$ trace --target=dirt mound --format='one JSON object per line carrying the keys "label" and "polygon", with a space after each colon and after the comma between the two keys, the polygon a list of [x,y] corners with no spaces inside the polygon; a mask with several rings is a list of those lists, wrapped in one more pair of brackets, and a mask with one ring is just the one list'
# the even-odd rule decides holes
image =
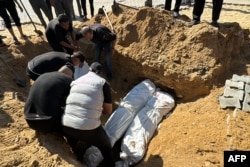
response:
{"label": "dirt mound", "polygon": [[[115,78],[130,82],[132,86],[137,78],[148,78],[154,81],[158,86],[164,90],[173,89],[177,95],[185,100],[193,99],[208,94],[213,86],[217,86],[223,84],[224,80],[229,76],[228,71],[230,71],[232,60],[239,59],[242,54],[242,50],[248,43],[248,36],[244,36],[244,32],[238,23],[226,23],[222,24],[220,29],[215,28],[207,23],[203,23],[190,28],[186,25],[190,20],[186,15],[182,15],[180,19],[174,19],[171,12],[150,8],[145,8],[137,10],[120,7],[119,14],[110,12],[108,15],[114,26],[114,30],[118,35],[116,50],[113,60],[115,72]],[[95,21],[100,22],[110,27],[106,17],[98,16]],[[130,68],[124,68],[125,63]],[[189,86],[188,90],[185,85]]]}

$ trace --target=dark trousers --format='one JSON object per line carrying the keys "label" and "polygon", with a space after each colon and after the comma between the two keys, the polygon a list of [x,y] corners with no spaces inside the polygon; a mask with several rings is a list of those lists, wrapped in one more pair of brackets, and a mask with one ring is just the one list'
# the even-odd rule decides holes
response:
{"label": "dark trousers", "polygon": [[[106,133],[102,126],[99,126],[98,128],[91,130],[79,130],[72,128],[64,126],[63,127],[63,131],[67,139],[69,144],[72,148],[73,151],[77,149],[76,147],[79,143],[80,142],[87,144],[88,146],[92,145],[97,147],[100,151],[101,152],[104,159],[102,163],[104,167],[114,167],[115,165],[113,157],[112,148],[109,138]],[[83,153],[81,153],[82,155],[78,155],[76,156],[82,158],[83,156]],[[78,153],[80,152],[74,152],[74,153]]]}
{"label": "dark trousers", "polygon": [[0,9],[0,15],[3,19],[7,28],[9,29],[13,26],[11,26],[11,21],[9,16],[7,12],[7,9],[9,13],[14,21],[16,26],[21,26],[20,19],[17,12],[15,4],[13,0],[7,0],[9,1],[5,1],[1,2]]}
{"label": "dark trousers", "polygon": [[26,121],[30,128],[31,128],[37,131],[49,133],[50,132],[56,132],[62,134],[63,130],[62,131],[62,126],[61,119],[63,111],[61,108],[56,115],[54,115],[51,119],[43,120],[30,120],[26,119]]}
{"label": "dark trousers", "polygon": [[41,75],[39,75],[33,72],[27,67],[26,70],[26,75],[31,79],[34,81]]}
{"label": "dark trousers", "polygon": [[49,21],[53,19],[52,14],[49,9],[45,1],[41,0],[43,1],[39,0],[29,0],[30,3],[34,11],[38,17],[40,21],[44,27],[45,29],[47,26],[47,25],[43,17],[41,10],[42,10],[48,19]]}
{"label": "dark trousers", "polygon": [[50,0],[46,0],[46,3],[50,13],[53,19],[52,7],[50,3]]}
{"label": "dark trousers", "polygon": [[[171,11],[171,8],[172,0],[165,0],[165,10]],[[181,3],[182,0],[176,0],[174,10],[172,11],[179,12],[180,7]]]}
{"label": "dark trousers", "polygon": [[[194,4],[193,13],[193,19],[196,20],[200,21],[200,18],[203,12],[205,4],[205,0],[196,0]],[[212,16],[212,20],[215,21],[217,21],[219,18],[221,11],[223,3],[223,0],[213,0]]]}
{"label": "dark trousers", "polygon": [[[84,16],[87,16],[86,4],[86,0],[81,0],[81,3],[83,11]],[[91,14],[92,18],[94,15],[94,9],[93,0],[89,0]]]}

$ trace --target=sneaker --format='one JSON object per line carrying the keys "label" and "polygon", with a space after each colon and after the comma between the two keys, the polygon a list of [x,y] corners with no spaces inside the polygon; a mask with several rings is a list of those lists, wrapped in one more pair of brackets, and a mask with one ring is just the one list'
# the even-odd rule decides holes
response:
{"label": "sneaker", "polygon": [[209,24],[211,25],[218,28],[220,27],[219,23],[217,21],[213,21]]}
{"label": "sneaker", "polygon": [[193,20],[187,24],[189,25],[187,26],[192,27],[194,25],[196,25],[200,23],[200,21],[198,20]]}
{"label": "sneaker", "polygon": [[179,13],[174,11],[173,13],[173,17],[176,18],[180,16]]}

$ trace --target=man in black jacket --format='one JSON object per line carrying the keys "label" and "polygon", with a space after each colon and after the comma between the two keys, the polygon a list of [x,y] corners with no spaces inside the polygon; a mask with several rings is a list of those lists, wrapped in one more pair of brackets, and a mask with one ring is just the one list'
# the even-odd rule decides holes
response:
{"label": "man in black jacket", "polygon": [[101,62],[101,55],[103,49],[106,58],[106,62],[107,72],[106,71],[107,78],[109,81],[112,80],[112,53],[114,49],[116,38],[116,34],[112,33],[110,29],[105,26],[101,24],[91,24],[93,25],[83,27],[77,35],[76,33],[76,40],[79,40],[80,38],[84,38],[89,41],[92,41],[95,45],[95,62]]}

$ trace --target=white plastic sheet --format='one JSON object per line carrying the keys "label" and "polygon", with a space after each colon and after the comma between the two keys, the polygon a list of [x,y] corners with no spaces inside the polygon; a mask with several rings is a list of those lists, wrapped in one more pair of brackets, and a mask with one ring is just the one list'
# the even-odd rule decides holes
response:
{"label": "white plastic sheet", "polygon": [[133,121],[127,129],[127,130],[122,141],[120,157],[125,161],[117,162],[117,167],[125,167],[131,165],[132,165],[138,162],[142,159],[146,152],[149,140],[151,139],[159,123],[162,119],[164,115],[165,115],[174,107],[175,103],[175,102],[172,96],[167,93],[159,91],[156,91],[155,95],[150,98],[145,107],[140,110],[133,120]]}
{"label": "white plastic sheet", "polygon": [[139,110],[144,107],[148,100],[153,94],[155,92],[156,88],[153,82],[148,79],[143,81],[134,87],[123,99],[120,103],[119,106],[108,119],[104,127],[104,128],[110,139],[112,147],[113,147],[116,141],[120,139],[120,138],[124,133],[132,121],[133,121],[134,117]]}
{"label": "white plastic sheet", "polygon": [[[134,117],[139,110],[144,107],[148,100],[154,93],[156,89],[156,88],[153,82],[148,79],[146,79],[137,85],[132,89],[129,91],[127,95],[123,98],[118,107],[113,113],[107,121],[104,127],[104,128],[110,139],[110,140],[112,147],[113,147],[116,141],[120,139],[122,135],[123,135],[130,124],[133,121]],[[88,166],[97,166],[102,160],[102,154],[101,156],[99,149],[99,155],[96,151],[95,153],[96,148],[92,146],[86,151],[92,154],[90,155],[85,153],[84,158]]]}

